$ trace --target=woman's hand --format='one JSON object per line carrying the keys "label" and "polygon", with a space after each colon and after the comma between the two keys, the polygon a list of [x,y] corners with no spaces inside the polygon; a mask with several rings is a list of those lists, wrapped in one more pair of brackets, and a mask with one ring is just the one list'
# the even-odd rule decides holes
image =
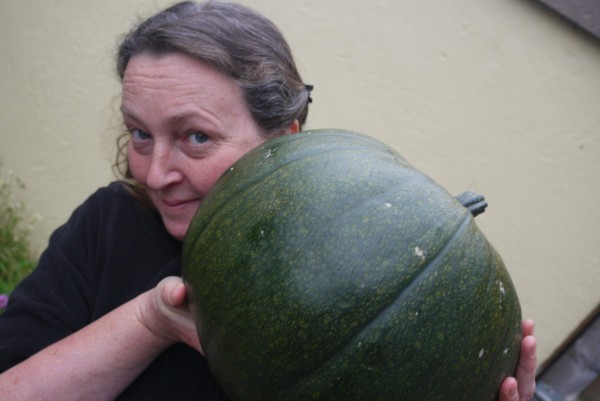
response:
{"label": "woman's hand", "polygon": [[160,282],[154,289],[149,292],[146,301],[140,304],[138,318],[143,325],[156,336],[163,339],[169,343],[183,342],[200,352],[202,352],[194,322],[186,302],[186,290],[185,285],[180,277],[167,277]]}
{"label": "woman's hand", "polygon": [[500,397],[499,401],[527,401],[533,398],[535,390],[535,379],[537,359],[536,354],[536,340],[533,334],[534,328],[534,324],[532,320],[524,320],[522,324],[523,330],[523,338],[521,346],[521,351],[519,363],[516,372],[515,377],[508,377],[502,384],[500,391]]}

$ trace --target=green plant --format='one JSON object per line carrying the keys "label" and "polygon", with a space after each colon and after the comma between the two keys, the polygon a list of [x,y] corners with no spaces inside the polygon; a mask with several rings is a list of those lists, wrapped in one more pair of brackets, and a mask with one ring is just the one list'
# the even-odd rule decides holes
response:
{"label": "green plant", "polygon": [[5,172],[0,162],[0,294],[9,294],[14,288],[36,265],[36,259],[34,254],[31,250],[30,238],[36,218],[35,216],[29,216],[24,204],[14,198],[16,192],[25,188],[22,181],[10,171]]}
{"label": "green plant", "polygon": [[412,167],[397,153],[369,137],[341,131],[329,130],[281,136],[248,153],[222,176],[197,212],[185,238],[182,260],[191,308],[209,367],[230,399],[238,401],[307,401],[311,400],[344,401],[466,401],[495,400],[502,380],[514,370],[519,355],[521,312],[516,292],[503,262],[476,225],[469,211],[440,186]]}

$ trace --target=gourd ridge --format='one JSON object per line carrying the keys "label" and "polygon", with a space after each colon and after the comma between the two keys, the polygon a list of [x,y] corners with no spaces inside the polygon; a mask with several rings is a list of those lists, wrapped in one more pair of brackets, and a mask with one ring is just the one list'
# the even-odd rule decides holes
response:
{"label": "gourd ridge", "polygon": [[[396,309],[398,304],[403,300],[405,294],[410,293],[412,289],[418,285],[425,278],[429,272],[433,271],[450,251],[454,243],[456,243],[472,222],[473,218],[467,213],[465,218],[446,242],[430,259],[430,260],[409,283],[405,286],[394,296],[394,300],[381,308],[380,310],[374,313],[372,318],[362,326],[353,331],[342,344],[342,346],[327,355],[323,357],[323,364],[318,367],[312,367],[304,377],[295,377],[295,383],[288,387],[284,384],[285,390],[280,391],[280,394],[291,388],[298,386],[302,386],[304,381],[320,374],[322,369],[326,369],[326,367],[344,356],[358,341],[362,337],[364,333],[369,331],[372,327],[377,325],[385,316],[388,312]],[[274,401],[281,397],[275,397]]]}

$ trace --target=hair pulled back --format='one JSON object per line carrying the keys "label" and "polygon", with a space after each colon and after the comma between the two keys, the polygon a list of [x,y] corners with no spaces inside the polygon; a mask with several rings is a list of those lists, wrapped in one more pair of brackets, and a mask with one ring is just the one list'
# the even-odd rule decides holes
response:
{"label": "hair pulled back", "polygon": [[143,21],[127,34],[118,49],[117,62],[117,72],[122,80],[128,63],[133,56],[145,52],[156,55],[178,52],[186,54],[208,63],[236,81],[243,91],[248,108],[259,127],[268,135],[290,127],[296,119],[302,127],[306,120],[312,86],[304,84],[295,65],[290,48],[278,28],[269,20],[258,13],[239,4],[213,0],[203,2],[185,1],[176,4]]}

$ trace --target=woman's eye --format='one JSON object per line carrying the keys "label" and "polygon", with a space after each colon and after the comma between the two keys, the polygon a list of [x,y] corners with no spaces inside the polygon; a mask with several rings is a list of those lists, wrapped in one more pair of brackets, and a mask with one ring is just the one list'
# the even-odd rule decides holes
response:
{"label": "woman's eye", "polygon": [[198,132],[192,132],[188,134],[188,137],[191,142],[195,144],[201,144],[205,143],[209,140],[208,136],[202,133]]}
{"label": "woman's eye", "polygon": [[150,134],[147,133],[138,129],[133,129],[132,131],[131,129],[131,134],[134,140],[144,141],[147,140],[151,139],[151,138]]}

